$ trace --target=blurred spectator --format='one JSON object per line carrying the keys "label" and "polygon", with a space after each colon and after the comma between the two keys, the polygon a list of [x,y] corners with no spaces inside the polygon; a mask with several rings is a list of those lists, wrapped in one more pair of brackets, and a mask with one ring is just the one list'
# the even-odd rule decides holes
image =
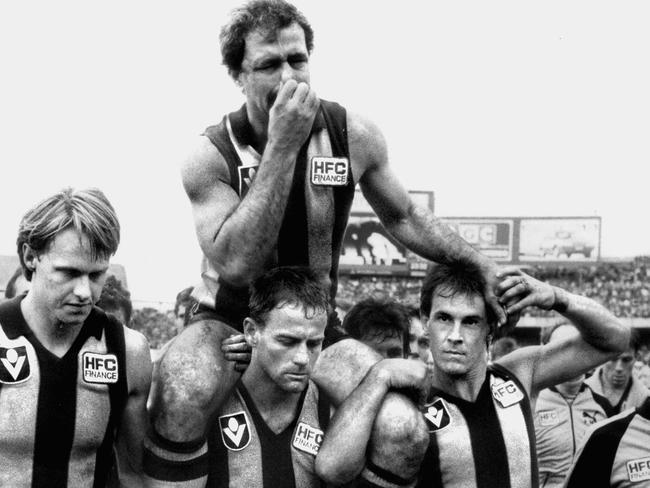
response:
{"label": "blurred spectator", "polygon": [[491,344],[490,351],[490,357],[491,361],[494,361],[503,356],[504,356],[517,349],[519,346],[517,342],[514,338],[505,336],[498,339]]}
{"label": "blurred spectator", "polygon": [[174,310],[174,314],[177,320],[177,326],[183,327],[187,325],[198,304],[197,300],[190,295],[195,287],[191,286],[180,291],[177,295]]}
{"label": "blurred spectator", "polygon": [[124,325],[128,327],[130,323],[132,312],[132,305],[130,297],[130,292],[124,288],[119,280],[112,275],[107,278],[101,293],[100,298],[96,304],[100,308],[106,312],[114,315]]}
{"label": "blurred spectator", "polygon": [[405,307],[393,300],[381,300],[369,298],[359,302],[350,309],[343,322],[343,327],[351,337],[357,339],[377,351],[385,358],[404,358],[409,352],[408,336],[409,332],[409,322],[408,311]]}
{"label": "blurred spectator", "polygon": [[430,343],[428,331],[425,324],[421,321],[419,308],[415,307],[408,307],[409,323],[409,348],[408,357],[412,359],[419,359],[427,364],[431,364],[433,361],[432,354],[430,348]]}
{"label": "blurred spectator", "polygon": [[[139,331],[146,336],[152,349],[158,349],[177,334],[177,327],[173,310],[168,313],[164,313],[150,307],[143,307],[145,308],[135,310],[131,321],[131,328]],[[152,350],[152,360],[155,360],[156,355]]]}
{"label": "blurred spectator", "polygon": [[9,299],[28,291],[30,283],[29,282],[24,275],[23,270],[20,265],[16,270],[12,276],[8,281],[5,288],[5,298]]}
{"label": "blurred spectator", "polygon": [[607,399],[615,414],[627,409],[637,407],[641,405],[650,392],[632,372],[634,361],[639,345],[638,331],[632,329],[630,339],[629,347],[627,351],[619,355],[617,359],[609,361],[598,368],[592,376],[585,381],[594,391]]}
{"label": "blurred spectator", "polygon": [[[543,390],[538,394],[535,407],[535,429],[539,470],[539,486],[548,487],[561,487],[571,466],[577,448],[591,425],[610,417],[610,407],[607,399],[591,390],[584,382],[585,376],[581,375],[570,380]],[[572,325],[565,322],[544,329],[542,335],[542,344],[558,342],[572,335],[577,335],[579,331]]]}

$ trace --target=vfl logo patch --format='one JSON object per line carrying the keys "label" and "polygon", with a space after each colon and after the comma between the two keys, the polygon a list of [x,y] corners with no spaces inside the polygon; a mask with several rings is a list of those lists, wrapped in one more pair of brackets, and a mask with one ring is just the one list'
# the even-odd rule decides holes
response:
{"label": "vfl logo patch", "polygon": [[318,156],[314,156],[311,161],[311,182],[313,185],[330,186],[344,186],[348,184],[349,162],[347,158],[341,158]]}
{"label": "vfl logo patch", "polygon": [[491,385],[492,395],[503,408],[506,408],[520,402],[524,397],[523,393],[511,379],[507,381]]}
{"label": "vfl logo patch", "polygon": [[559,419],[558,412],[554,410],[548,411],[538,411],[537,415],[541,426],[553,426],[559,424]]}
{"label": "vfl logo patch", "polygon": [[448,426],[451,422],[451,418],[447,408],[443,400],[442,399],[438,399],[425,408],[424,415],[430,433],[441,430]]}
{"label": "vfl logo patch", "polygon": [[85,352],[82,357],[82,369],[84,381],[88,383],[103,384],[111,384],[118,382],[118,366],[117,357],[113,354],[101,354],[89,352]]}
{"label": "vfl logo patch", "polygon": [[626,464],[629,482],[634,482],[645,481],[650,480],[650,457],[628,461]]}
{"label": "vfl logo patch", "polygon": [[299,422],[295,430],[292,445],[297,449],[312,455],[317,455],[323,440],[323,431],[319,429],[310,426],[303,422]]}
{"label": "vfl logo patch", "polygon": [[252,183],[254,179],[258,165],[253,166],[238,166],[239,180],[239,195],[243,198],[246,194]]}
{"label": "vfl logo patch", "polygon": [[219,424],[222,440],[224,444],[229,450],[238,451],[244,449],[250,443],[250,430],[246,414],[242,411],[234,414],[219,417]]}
{"label": "vfl logo patch", "polygon": [[0,347],[0,383],[11,384],[15,384],[23,382],[29,379],[31,372],[26,347],[24,346],[19,346],[12,348]]}

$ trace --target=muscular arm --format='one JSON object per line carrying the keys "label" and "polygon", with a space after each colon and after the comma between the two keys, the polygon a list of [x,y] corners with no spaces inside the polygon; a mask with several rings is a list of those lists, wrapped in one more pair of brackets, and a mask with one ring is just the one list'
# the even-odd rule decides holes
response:
{"label": "muscular arm", "polygon": [[143,335],[133,330],[125,328],[127,378],[129,391],[126,405],[118,433],[117,448],[120,470],[120,485],[127,487],[142,487],[142,448],[147,422],[146,403],[150,388],[152,367],[148,344]]}
{"label": "muscular arm", "polygon": [[404,359],[385,359],[373,365],[359,385],[338,408],[332,420],[316,459],[315,467],[318,475],[329,483],[337,485],[352,481],[360,474],[366,463],[366,452],[375,422],[387,394],[391,388],[410,387],[423,389],[426,378],[426,368],[423,363]]}
{"label": "muscular arm", "polygon": [[610,312],[602,306],[589,298],[573,294],[562,289],[537,280],[514,268],[503,271],[504,280],[499,284],[497,291],[501,296],[501,300],[508,304],[509,313],[517,314],[529,306],[556,310],[578,329],[579,335],[555,343],[518,349],[497,361],[516,373],[522,382],[529,387],[529,392],[535,393],[545,388],[575,377],[616,356],[625,350],[628,344],[630,331]]}
{"label": "muscular arm", "polygon": [[304,83],[298,84],[292,79],[283,85],[271,110],[269,118],[268,139],[254,180],[242,201],[227,183],[229,179],[227,164],[216,148],[204,137],[198,150],[188,159],[182,170],[183,184],[192,205],[195,224],[200,246],[210,262],[225,280],[235,285],[245,285],[261,271],[275,246],[290,190],[296,158],[301,146],[309,134],[319,103],[315,93]]}
{"label": "muscular arm", "polygon": [[363,194],[389,232],[400,242],[413,252],[431,261],[446,263],[461,260],[472,262],[479,266],[487,280],[486,299],[499,318],[500,322],[505,322],[505,316],[494,295],[493,288],[496,283],[496,264],[473,248],[448,226],[435,217],[429,210],[418,206],[414,203],[389,166],[385,138],[374,124],[355,115],[348,115],[348,123],[350,154],[359,173],[359,181]]}

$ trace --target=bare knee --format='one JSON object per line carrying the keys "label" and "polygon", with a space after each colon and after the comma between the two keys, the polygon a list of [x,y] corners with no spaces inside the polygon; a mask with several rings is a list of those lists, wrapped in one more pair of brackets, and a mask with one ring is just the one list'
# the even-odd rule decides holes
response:
{"label": "bare knee", "polygon": [[417,474],[429,443],[429,433],[421,413],[411,401],[401,394],[395,393],[388,393],[375,421],[369,444],[369,458],[372,463],[405,479],[414,478]]}
{"label": "bare knee", "polygon": [[170,345],[161,358],[153,381],[154,385],[151,400],[151,417],[154,428],[160,435],[172,441],[184,442],[203,437],[214,414],[240,375],[234,369],[234,364],[226,361],[221,350],[221,341],[235,331],[221,323],[210,321],[204,321],[193,324],[184,330]]}

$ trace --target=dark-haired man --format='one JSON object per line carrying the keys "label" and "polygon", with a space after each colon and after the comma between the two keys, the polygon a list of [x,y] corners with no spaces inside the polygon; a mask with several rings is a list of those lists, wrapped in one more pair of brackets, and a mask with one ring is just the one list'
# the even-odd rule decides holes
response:
{"label": "dark-haired man", "polygon": [[[329,418],[329,406],[319,395],[317,386],[309,379],[321,349],[329,308],[329,297],[318,276],[307,268],[273,268],[251,285],[250,314],[244,321],[245,338],[252,350],[250,363],[230,396],[220,408],[212,422],[204,455],[195,458],[188,452],[185,457],[174,455],[174,469],[166,471],[165,482],[177,482],[186,486],[226,487],[243,486],[252,488],[319,487],[320,483],[314,472],[314,460],[321,444],[326,423]],[[154,445],[147,446],[148,467],[161,463],[168,464],[168,452]],[[148,480],[152,485],[161,481]]]}
{"label": "dark-haired man", "polygon": [[377,352],[384,358],[404,358],[409,351],[409,321],[408,310],[400,304],[392,300],[382,300],[371,298],[367,298],[354,305],[345,316],[343,323],[343,327],[350,337],[356,339],[370,347]]}
{"label": "dark-haired man", "polygon": [[639,407],[650,394],[650,390],[633,374],[633,367],[640,341],[638,332],[634,328],[631,332],[628,348],[617,357],[600,366],[585,382],[596,392],[605,397],[610,404],[612,415],[617,414],[627,409]]}
{"label": "dark-haired man", "polygon": [[143,335],[127,328],[95,306],[105,281],[110,259],[119,245],[120,227],[113,208],[101,191],[94,189],[77,191],[66,189],[44,200],[26,213],[21,221],[17,243],[19,258],[30,287],[27,293],[0,304],[0,467],[0,486],[69,488],[104,486],[113,463],[113,447],[117,437],[128,456],[120,465],[132,485],[123,480],[123,486],[140,486],[142,443],[146,426],[145,402],[149,391],[151,368],[148,345]]}
{"label": "dark-haired man", "polygon": [[[160,387],[154,392],[151,412],[153,428],[169,448],[182,451],[204,440],[210,416],[204,415],[206,404],[213,410],[221,404],[238,378],[237,369],[226,361],[227,354],[244,354],[240,343],[224,341],[239,330],[247,313],[247,285],[264,271],[275,266],[300,265],[312,267],[328,287],[333,306],[336,292],[339,254],[356,183],[360,184],[364,195],[388,231],[407,248],[433,261],[464,258],[476,263],[487,280],[484,296],[505,322],[505,317],[492,291],[496,266],[428,212],[414,204],[389,167],[385,140],[379,129],[365,118],[349,112],[336,103],[320,100],[311,86],[309,64],[314,35],[306,18],[292,5],[282,0],[256,0],[239,7],[221,33],[221,52],[229,72],[246,97],[245,105],[206,130],[182,170],[183,185],[192,205],[195,227],[205,259],[202,284],[193,291],[200,304],[194,323],[180,333],[160,362]],[[354,371],[349,384],[338,381],[343,373],[334,368],[324,369],[317,379],[336,403],[346,397],[376,358],[358,350],[363,345],[351,340],[333,346],[337,349],[322,359],[321,364],[333,363]],[[325,338],[335,341],[337,318],[332,314]]]}
{"label": "dark-haired man", "polygon": [[[520,348],[488,366],[488,348],[497,323],[482,295],[484,284],[479,271],[470,264],[435,265],[425,278],[421,292],[421,316],[427,320],[434,363],[432,374],[433,389],[422,411],[430,433],[429,446],[421,468],[418,486],[430,488],[435,486],[492,487],[530,487],[538,484],[534,431],[528,398],[531,393],[578,375],[618,354],[626,345],[629,332],[613,315],[595,302],[539,281],[514,268],[503,269],[497,291],[511,314],[518,314],[527,306],[554,309],[576,324],[579,334],[553,344]],[[350,481],[337,473],[358,473],[365,461],[365,449],[382,396],[391,382],[397,380],[404,386],[409,386],[404,371],[394,367],[389,371],[383,361],[373,367],[359,386],[336,413],[322,447],[317,468],[326,480],[338,483]],[[420,378],[413,380],[413,387],[421,388]]]}

